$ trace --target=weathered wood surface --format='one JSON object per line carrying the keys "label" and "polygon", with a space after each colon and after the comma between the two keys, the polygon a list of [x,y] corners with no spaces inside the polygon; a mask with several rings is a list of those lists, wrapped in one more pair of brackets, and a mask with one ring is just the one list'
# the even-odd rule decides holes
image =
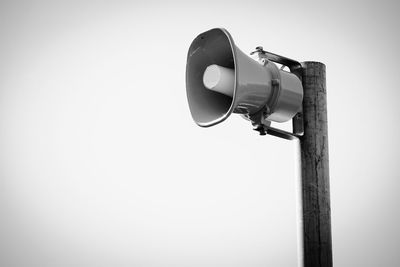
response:
{"label": "weathered wood surface", "polygon": [[327,106],[326,95],[326,78],[325,65],[318,62],[302,62],[303,70],[303,78],[304,98],[303,102],[304,134],[300,139],[301,153],[302,196],[303,228],[303,267],[329,267],[333,265],[332,254],[331,222],[330,209],[329,163],[328,152]]}

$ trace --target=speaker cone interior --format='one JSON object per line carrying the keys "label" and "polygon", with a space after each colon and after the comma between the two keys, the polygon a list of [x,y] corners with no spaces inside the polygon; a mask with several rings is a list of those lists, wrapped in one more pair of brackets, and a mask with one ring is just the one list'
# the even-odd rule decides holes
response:
{"label": "speaker cone interior", "polygon": [[231,89],[232,97],[222,93],[208,89],[204,84],[203,80],[205,71],[209,66],[214,65],[220,66],[228,69],[235,70],[235,52],[233,40],[228,32],[223,29],[212,29],[196,37],[189,48],[186,72],[186,80],[187,96],[192,116],[197,124],[204,127],[211,126],[225,120],[232,112],[234,108],[233,101],[235,97],[236,75],[232,84],[233,88]]}

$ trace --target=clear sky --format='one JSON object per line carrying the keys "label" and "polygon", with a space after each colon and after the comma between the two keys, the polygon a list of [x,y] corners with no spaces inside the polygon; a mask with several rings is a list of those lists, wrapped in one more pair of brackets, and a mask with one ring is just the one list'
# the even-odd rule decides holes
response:
{"label": "clear sky", "polygon": [[400,266],[400,208],[398,159],[399,85],[398,63],[400,56],[399,1],[241,1],[151,1],[1,1],[0,9],[0,266],[7,266],[256,266],[296,266],[296,232],[295,143],[270,136],[259,137],[249,123],[238,116],[232,116],[220,125],[206,129],[196,126],[190,117],[185,90],[185,70],[187,51],[192,40],[200,33],[214,27],[223,27],[229,30],[239,48],[248,54],[260,45],[269,51],[302,61],[320,61],[327,65],[328,110],[333,245],[335,266]]}

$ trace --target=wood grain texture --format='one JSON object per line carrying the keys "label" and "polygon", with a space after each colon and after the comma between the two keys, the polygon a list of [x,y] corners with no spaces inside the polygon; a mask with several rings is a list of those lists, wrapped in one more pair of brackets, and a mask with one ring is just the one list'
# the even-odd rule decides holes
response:
{"label": "wood grain texture", "polygon": [[303,106],[304,128],[304,135],[300,138],[301,154],[302,195],[303,225],[303,267],[329,267],[333,265],[332,254],[331,222],[330,209],[329,163],[328,148],[327,110],[326,89],[326,69],[324,64],[317,62],[304,62],[302,79],[304,91]]}

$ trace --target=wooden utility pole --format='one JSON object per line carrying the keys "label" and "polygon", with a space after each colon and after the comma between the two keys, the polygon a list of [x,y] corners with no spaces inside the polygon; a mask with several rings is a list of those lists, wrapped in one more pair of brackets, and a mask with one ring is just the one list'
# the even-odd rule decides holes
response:
{"label": "wooden utility pole", "polygon": [[300,266],[309,267],[329,267],[333,266],[331,232],[330,199],[329,170],[327,116],[326,81],[325,65],[317,62],[302,62],[303,71],[302,78],[304,92],[303,103],[304,135],[300,137],[301,163],[301,206],[302,216],[300,224],[303,227],[300,240],[302,246]]}

